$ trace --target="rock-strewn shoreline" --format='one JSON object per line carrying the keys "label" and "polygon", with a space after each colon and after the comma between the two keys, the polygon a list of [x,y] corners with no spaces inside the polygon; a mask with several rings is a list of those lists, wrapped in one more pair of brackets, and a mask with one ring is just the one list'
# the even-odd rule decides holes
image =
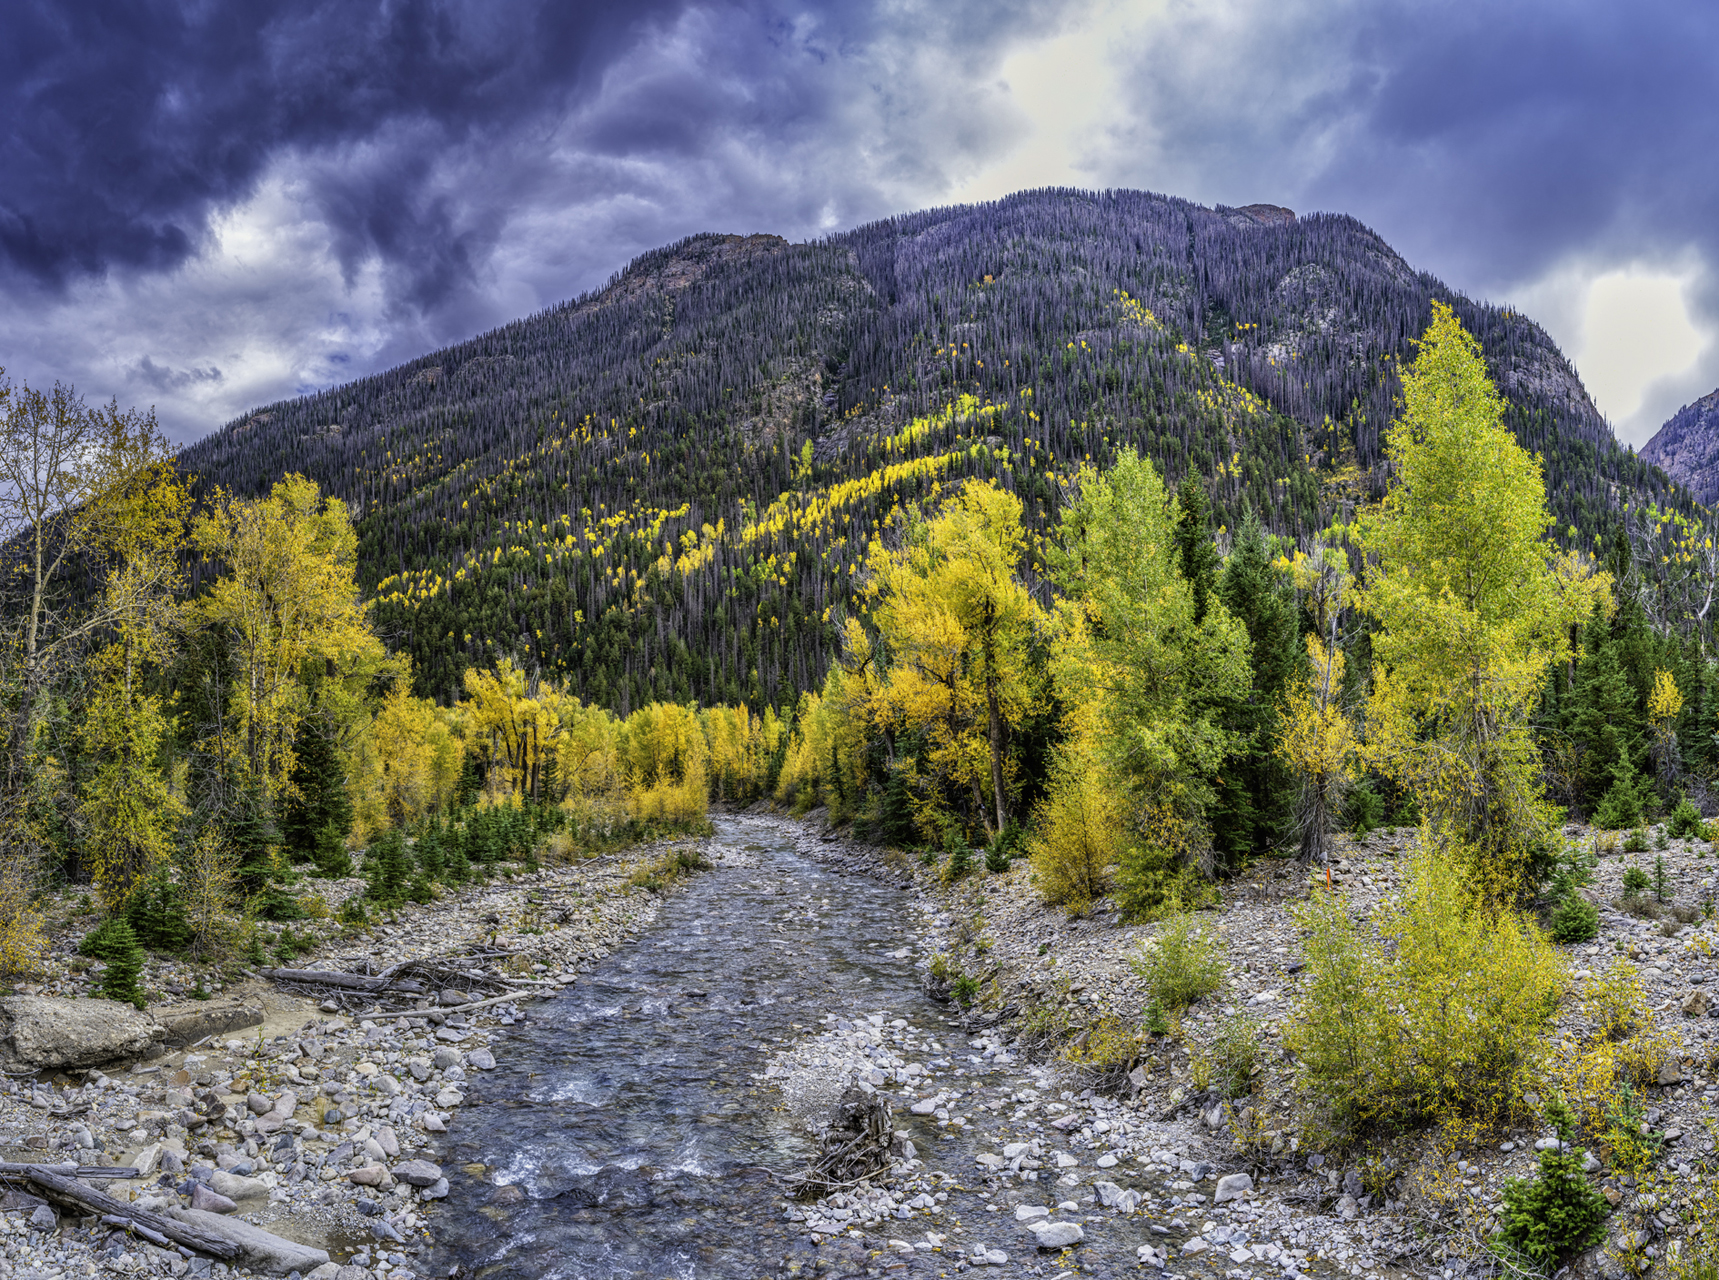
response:
{"label": "rock-strewn shoreline", "polygon": [[[432,1239],[436,1203],[447,1194],[447,1173],[434,1161],[440,1134],[457,1129],[466,1093],[506,1052],[507,1029],[528,1015],[533,995],[560,990],[598,959],[654,923],[658,898],[629,880],[637,869],[692,841],[677,840],[462,889],[423,906],[408,905],[374,928],[327,934],[295,967],[363,973],[426,959],[463,965],[473,987],[512,983],[518,995],[462,1013],[472,996],[452,983],[409,1004],[404,1018],[363,1007],[347,1012],[312,995],[292,995],[246,970],[210,1003],[154,1006],[154,1046],[101,1068],[66,1067],[64,1038],[43,1070],[28,1071],[38,1042],[12,1047],[14,1077],[0,1084],[0,1162],[132,1166],[142,1177],[101,1180],[100,1188],[135,1206],[194,1221],[240,1241],[243,1256],[230,1266],[164,1248],[87,1218],[64,1217],[15,1181],[0,1200],[0,1273],[26,1280],[67,1280],[100,1272],[144,1275],[299,1274],[323,1280],[411,1280]],[[56,979],[27,988],[15,1005],[81,997],[92,975],[73,973],[65,962],[76,938],[61,939]],[[190,987],[183,966],[155,961],[144,985],[163,992]],[[76,1008],[117,1021],[130,1011],[109,1002],[76,998]],[[170,1042],[206,1025],[221,1028],[179,1048]],[[325,882],[312,887],[337,896],[357,883]]]}
{"label": "rock-strewn shoreline", "polygon": [[[1292,908],[1308,896],[1308,874],[1294,863],[1267,860],[1225,887],[1224,906],[1209,915],[1227,959],[1224,990],[1190,1009],[1177,1039],[1157,1037],[1119,1097],[1093,1092],[1091,1077],[1056,1053],[1108,1018],[1137,1026],[1147,1002],[1142,982],[1128,962],[1156,926],[1122,926],[1104,910],[1079,920],[1041,903],[1027,866],[943,885],[933,871],[850,840],[814,816],[794,832],[801,854],[833,866],[916,886],[930,925],[924,948],[979,983],[980,996],[967,1016],[975,1067],[1021,1055],[1036,1059],[1034,1077],[1004,1103],[985,1102],[951,1072],[929,1072],[901,1095],[946,1130],[983,1129],[998,1148],[966,1179],[982,1178],[994,1211],[1014,1207],[1027,1255],[1088,1240],[1116,1219],[1141,1217],[1160,1244],[1141,1246],[1140,1262],[1179,1274],[1459,1275],[1482,1260],[1480,1241],[1495,1228],[1504,1180],[1532,1173],[1537,1147],[1555,1139],[1550,1128],[1522,1129],[1444,1151],[1425,1133],[1398,1144],[1392,1178],[1361,1162],[1303,1148],[1280,1034],[1298,999],[1303,957]],[[1690,905],[1713,901],[1715,864],[1705,842],[1671,840],[1657,854],[1603,856],[1585,895],[1599,907],[1600,933],[1592,942],[1565,948],[1576,983],[1628,963],[1644,978],[1657,1027],[1674,1047],[1644,1100],[1646,1126],[1665,1135],[1660,1199],[1647,1204],[1648,1188],[1612,1170],[1595,1172],[1614,1209],[1605,1245],[1583,1257],[1579,1273],[1612,1277],[1661,1255],[1690,1200],[1713,1176],[1719,1101],[1719,931],[1712,919],[1647,918],[1622,910],[1624,871],[1662,858],[1672,901]],[[1223,1108],[1196,1088],[1188,1048],[1208,1042],[1220,1022],[1240,1009],[1255,1021],[1265,1067],[1255,1092]],[[1340,843],[1331,881],[1359,916],[1399,894],[1416,837],[1407,829]],[[903,1247],[888,1237],[910,1196],[867,1193],[808,1207],[806,1220],[826,1232],[876,1231],[875,1246]],[[823,1033],[817,1046],[863,1081],[884,1029],[853,1019]],[[935,1232],[905,1247],[958,1255],[957,1270],[984,1263],[984,1252]],[[897,1159],[898,1193],[934,1189],[913,1162]],[[1582,1013],[1568,1000],[1555,1035],[1581,1030]],[[1593,833],[1571,827],[1567,838],[1589,844]],[[1053,1029],[1035,1041],[1026,1027]]]}

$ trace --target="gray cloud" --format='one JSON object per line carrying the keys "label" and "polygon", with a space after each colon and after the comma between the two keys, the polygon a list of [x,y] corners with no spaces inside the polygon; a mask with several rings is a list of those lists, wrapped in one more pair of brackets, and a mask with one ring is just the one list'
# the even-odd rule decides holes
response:
{"label": "gray cloud", "polygon": [[[1034,121],[1003,80],[1005,60],[1093,12],[1096,1],[963,2],[550,4],[545,0],[407,0],[353,4],[83,4],[74,11],[0,0],[8,42],[1,48],[0,363],[33,378],[69,377],[93,395],[159,395],[164,423],[187,440],[250,404],[355,376],[597,285],[638,251],[698,230],[768,230],[799,238],[944,200],[1030,135]],[[1426,5],[1405,0],[1177,0],[1122,23],[1111,51],[1116,90],[1102,126],[1079,150],[1094,184],[1142,186],[1229,204],[1263,200],[1355,213],[1416,263],[1473,292],[1503,298],[1566,266],[1719,258],[1719,173],[1710,164],[1719,114],[1708,102],[1719,65],[1719,11],[1668,1]],[[1646,415],[1719,384],[1719,343],[1704,370],[1653,388]],[[1719,333],[1719,287],[1711,270],[1695,302],[1701,321]]]}

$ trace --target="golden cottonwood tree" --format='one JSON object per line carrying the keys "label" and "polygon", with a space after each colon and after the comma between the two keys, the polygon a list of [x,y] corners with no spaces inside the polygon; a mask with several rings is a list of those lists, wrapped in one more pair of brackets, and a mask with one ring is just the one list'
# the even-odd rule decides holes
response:
{"label": "golden cottonwood tree", "polygon": [[376,712],[368,733],[374,750],[359,757],[370,766],[357,781],[358,807],[368,829],[377,830],[385,822],[412,828],[431,814],[449,810],[464,758],[465,743],[453,730],[458,712],[441,708],[432,701],[413,697],[403,680],[390,692]]}
{"label": "golden cottonwood tree", "polygon": [[1490,381],[1479,345],[1448,307],[1435,302],[1433,319],[1403,380],[1405,410],[1385,438],[1392,482],[1383,503],[1360,521],[1362,544],[1375,559],[1359,599],[1374,622],[1374,687],[1369,701],[1368,754],[1378,767],[1415,792],[1433,848],[1466,868],[1477,891],[1492,897],[1518,892],[1555,819],[1545,800],[1528,718],[1548,666],[1568,657],[1570,631],[1609,599],[1610,579],[1558,551],[1545,537],[1549,522],[1539,461],[1519,446],[1503,424],[1504,403]]}
{"label": "golden cottonwood tree", "polygon": [[[1065,596],[1058,613],[1060,637],[1052,667],[1058,693],[1070,711],[1070,736],[1095,735],[1097,757],[1124,798],[1126,829],[1116,843],[1123,848],[1121,895],[1130,914],[1149,914],[1192,887],[1186,871],[1210,850],[1205,819],[1215,773],[1235,744],[1218,713],[1224,701],[1244,697],[1249,686],[1249,642],[1245,628],[1214,598],[1198,623],[1193,590],[1178,569],[1175,540],[1178,510],[1152,463],[1128,450],[1107,473],[1085,466],[1077,477],[1078,495],[1063,512],[1060,545],[1050,556],[1054,577]],[[1040,838],[1047,850],[1066,837],[1049,828]]]}
{"label": "golden cottonwood tree", "polygon": [[93,658],[94,687],[80,735],[95,768],[84,787],[80,811],[86,825],[84,852],[105,905],[119,910],[142,879],[168,862],[185,808],[160,771],[158,753],[169,726],[160,698],[146,690],[146,673],[170,658],[178,630],[179,551],[191,505],[188,490],[175,469],[163,441],[145,426],[115,421],[117,430],[138,429],[142,438],[114,443],[132,457],[155,456],[151,466],[131,469],[129,480],[106,501],[112,522],[105,532],[113,557],[99,608],[110,627],[110,642]]}
{"label": "golden cottonwood tree", "polygon": [[1316,543],[1309,553],[1298,553],[1288,567],[1297,592],[1315,623],[1315,631],[1306,637],[1309,666],[1301,686],[1289,690],[1277,748],[1302,783],[1299,817],[1304,859],[1324,861],[1330,825],[1353,778],[1360,741],[1352,719],[1340,701],[1346,660],[1337,629],[1351,577],[1342,551]]}
{"label": "golden cottonwood tree", "polygon": [[887,666],[873,673],[871,719],[890,722],[905,733],[925,733],[930,767],[957,787],[970,791],[975,811],[999,832],[1008,823],[1008,732],[1030,713],[1041,696],[1029,662],[1030,643],[1044,616],[1019,578],[1026,542],[1020,500],[989,482],[970,481],[933,519],[906,524],[901,546],[891,549],[875,539],[868,554],[869,577],[864,589],[876,642],[861,634],[850,648],[849,663],[864,668],[875,653]]}
{"label": "golden cottonwood tree", "polygon": [[381,663],[386,655],[370,628],[355,580],[357,539],[342,501],[322,498],[315,482],[294,474],[278,482],[266,499],[242,500],[220,490],[193,530],[196,549],[225,570],[212,589],[191,606],[194,619],[225,638],[236,674],[231,695],[232,720],[217,720],[210,745],[218,757],[271,799],[281,793],[293,765],[292,739],[310,701],[300,673],[307,663],[319,663],[334,674]]}
{"label": "golden cottonwood tree", "polygon": [[[491,760],[492,781],[505,777],[511,789],[524,798],[540,798],[544,774],[561,730],[563,714],[576,700],[556,686],[530,675],[504,657],[493,671],[467,671],[465,678],[468,706],[465,736]],[[504,776],[492,767],[497,761],[507,767]]]}

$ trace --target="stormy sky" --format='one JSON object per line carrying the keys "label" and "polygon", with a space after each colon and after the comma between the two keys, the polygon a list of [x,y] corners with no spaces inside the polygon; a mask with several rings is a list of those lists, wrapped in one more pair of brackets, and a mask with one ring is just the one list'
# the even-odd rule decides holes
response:
{"label": "stormy sky", "polygon": [[1474,296],[1520,305],[1559,340],[1624,440],[1640,445],[1675,408],[1719,385],[1719,6],[1687,0],[1517,0],[879,0],[875,3],[550,3],[545,0],[0,1],[0,363],[14,379],[70,381],[90,397],[156,406],[172,437],[188,442],[251,405],[346,380],[598,286],[637,252],[697,231],[770,231],[800,240],[896,212],[1050,185],[1148,188],[1211,203],[1267,202],[1357,215],[1417,265]]}

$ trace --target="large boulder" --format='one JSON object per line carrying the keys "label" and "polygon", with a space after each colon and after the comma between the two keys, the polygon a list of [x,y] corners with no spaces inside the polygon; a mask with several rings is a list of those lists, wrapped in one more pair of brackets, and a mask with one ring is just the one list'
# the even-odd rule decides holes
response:
{"label": "large boulder", "polygon": [[83,1068],[136,1058],[151,1053],[166,1031],[155,1019],[119,1002],[96,999],[64,999],[36,996],[0,997],[0,1060],[32,1069]]}

